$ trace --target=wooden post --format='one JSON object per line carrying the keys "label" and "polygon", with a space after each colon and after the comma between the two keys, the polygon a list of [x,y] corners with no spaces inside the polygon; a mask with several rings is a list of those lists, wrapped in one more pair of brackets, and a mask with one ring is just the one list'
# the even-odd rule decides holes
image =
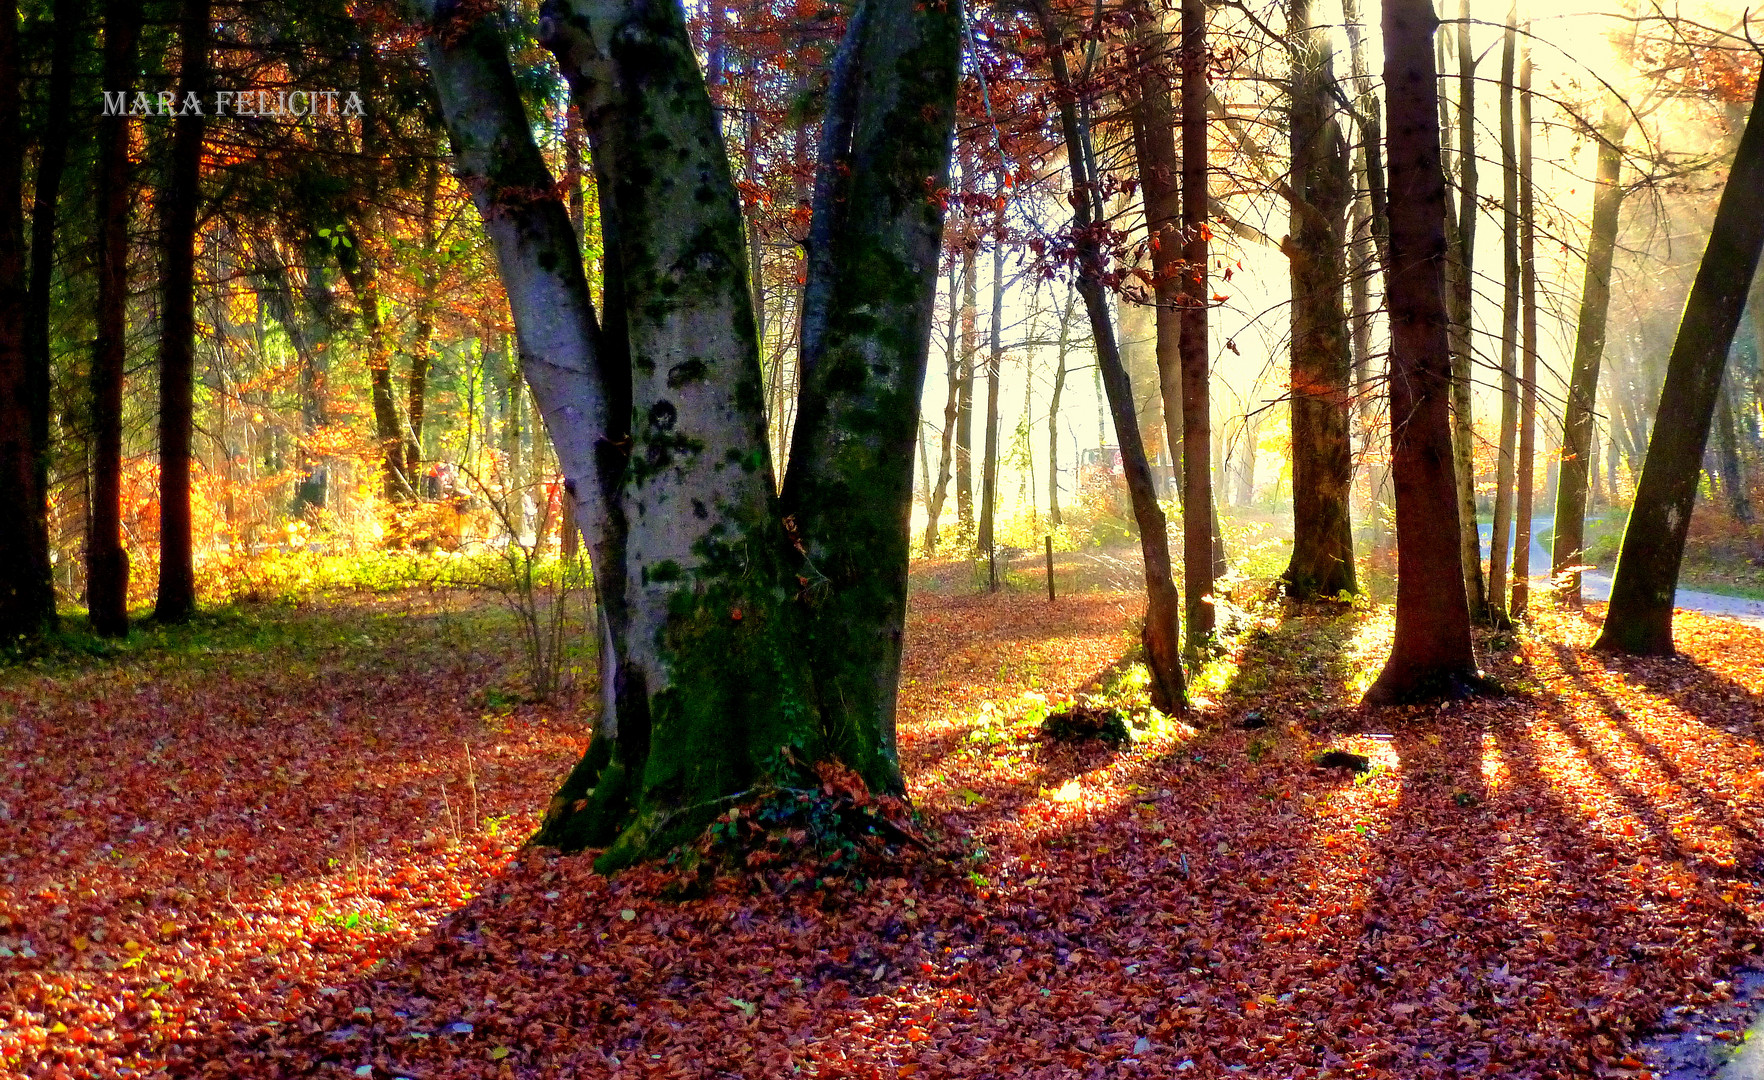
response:
{"label": "wooden post", "polygon": [[1048,597],[1051,603],[1056,600],[1054,576],[1053,547],[1051,533],[1045,536],[1046,571]]}

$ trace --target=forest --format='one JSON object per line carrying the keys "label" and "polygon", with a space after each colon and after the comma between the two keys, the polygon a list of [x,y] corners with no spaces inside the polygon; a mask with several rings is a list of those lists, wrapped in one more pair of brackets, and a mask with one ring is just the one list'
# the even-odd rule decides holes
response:
{"label": "forest", "polygon": [[996,0],[0,0],[0,201],[0,1074],[48,1077],[1703,1077],[1764,1071],[1764,110],[1764,16],[1726,0]]}

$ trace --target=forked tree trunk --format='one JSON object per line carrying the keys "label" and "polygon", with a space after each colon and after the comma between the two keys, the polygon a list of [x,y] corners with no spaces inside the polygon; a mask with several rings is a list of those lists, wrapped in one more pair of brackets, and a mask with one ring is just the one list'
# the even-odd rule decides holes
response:
{"label": "forked tree trunk", "polygon": [[1764,246],[1764,127],[1764,85],[1761,81],[1717,209],[1709,240],[1684,310],[1655,415],[1663,420],[1655,424],[1619,554],[1607,617],[1594,648],[1643,655],[1669,655],[1673,650],[1671,623],[1676,586],[1698,485],[1698,476],[1728,356]]}
{"label": "forked tree trunk", "polygon": [[[127,353],[128,245],[132,197],[129,155],[132,121],[124,113],[101,117],[98,139],[96,214],[98,225],[96,329],[91,370],[91,509],[86,540],[87,602],[93,631],[104,636],[126,635],[129,564],[121,533],[122,406]],[[112,93],[131,90],[135,82],[136,48],[142,21],[140,0],[108,0],[105,10],[104,88]]]}
{"label": "forked tree trunk", "polygon": [[608,317],[597,326],[564,209],[553,188],[530,132],[495,15],[424,3],[427,50],[462,175],[487,224],[520,331],[523,365],[544,411],[592,550],[613,663],[612,702],[587,753],[554,798],[535,842],[574,848],[612,844],[596,865],[610,870],[691,837],[748,789],[810,782],[814,763],[840,759],[878,790],[901,790],[892,727],[905,594],[914,441],[943,215],[929,194],[946,175],[959,42],[958,12],[873,0],[853,15],[830,92],[810,240],[802,345],[802,399],[782,501],[773,484],[740,211],[712,106],[678,4],[599,5],[580,0],[545,5],[540,34],[563,68],[590,137],[608,243]]}
{"label": "forked tree trunk", "polygon": [[1392,704],[1462,691],[1478,682],[1471,637],[1468,604],[1462,580],[1450,424],[1451,358],[1444,298],[1445,190],[1440,158],[1436,76],[1431,39],[1438,23],[1429,0],[1385,0],[1383,25],[1390,174],[1389,303],[1392,341],[1391,384],[1392,446],[1398,540],[1398,590],[1392,655],[1363,700],[1370,705]]}
{"label": "forked tree trunk", "polygon": [[1208,335],[1210,293],[1208,276],[1209,248],[1208,214],[1209,172],[1206,102],[1210,92],[1207,83],[1206,8],[1204,0],[1181,0],[1181,41],[1182,195],[1184,230],[1184,289],[1190,298],[1182,310],[1180,342],[1183,428],[1184,552],[1184,594],[1188,652],[1197,657],[1214,632],[1213,582],[1215,525],[1210,466],[1210,361]]}
{"label": "forked tree trunk", "polygon": [[1334,74],[1324,27],[1312,25],[1309,0],[1290,0],[1288,15],[1293,60],[1291,77],[1292,236],[1287,245],[1292,296],[1291,390],[1294,550],[1283,577],[1288,595],[1301,600],[1357,592],[1349,505],[1352,496],[1353,460],[1349,429],[1352,368],[1349,335],[1342,302],[1347,273],[1347,210],[1353,195],[1346,142],[1334,117]]}
{"label": "forked tree trunk", "polygon": [[1501,400],[1496,495],[1492,526],[1488,602],[1489,620],[1502,627],[1510,622],[1506,601],[1515,480],[1519,402],[1517,357],[1520,296],[1520,272],[1518,246],[1519,184],[1513,96],[1516,55],[1516,11],[1510,9],[1504,40],[1500,92],[1501,147],[1503,175],[1503,284],[1502,329],[1500,345]]}
{"label": "forked tree trunk", "polygon": [[1528,615],[1536,460],[1537,364],[1538,341],[1533,180],[1532,175],[1532,109],[1530,40],[1529,21],[1520,65],[1519,98],[1519,202],[1522,333],[1522,363],[1516,518],[1510,615],[1520,620]]}
{"label": "forked tree trunk", "polygon": [[[1078,256],[1078,291],[1086,306],[1102,382],[1121,452],[1123,469],[1141,542],[1147,593],[1147,611],[1142,636],[1154,705],[1168,712],[1187,708],[1178,613],[1179,598],[1172,577],[1165,516],[1157,501],[1155,483],[1137,426],[1137,417],[1131,386],[1119,352],[1102,283],[1102,255],[1093,226],[1100,214],[1100,196],[1089,170],[1088,133],[1081,124],[1064,51],[1064,40],[1045,1],[1035,9],[1058,93],[1058,111],[1073,189],[1074,235]],[[1197,517],[1205,535],[1207,522],[1204,515],[1184,515]]]}
{"label": "forked tree trunk", "polygon": [[1620,181],[1623,161],[1622,142],[1628,127],[1626,110],[1615,101],[1607,107],[1605,122],[1600,129],[1592,215],[1572,367],[1566,395],[1552,542],[1552,572],[1560,599],[1577,608],[1581,601],[1581,572],[1574,568],[1584,563],[1584,528],[1589,482],[1594,476],[1595,403],[1605,340],[1611,277],[1623,192]]}
{"label": "forked tree trunk", "polygon": [[[205,122],[200,112],[191,111],[174,119],[168,179],[162,197],[159,461],[160,465],[160,572],[154,617],[157,622],[172,623],[186,621],[195,610],[192,519],[192,444],[194,415],[195,269],[202,156]],[[208,86],[210,0],[182,0],[179,22],[181,53],[178,101],[195,94],[199,101]]]}

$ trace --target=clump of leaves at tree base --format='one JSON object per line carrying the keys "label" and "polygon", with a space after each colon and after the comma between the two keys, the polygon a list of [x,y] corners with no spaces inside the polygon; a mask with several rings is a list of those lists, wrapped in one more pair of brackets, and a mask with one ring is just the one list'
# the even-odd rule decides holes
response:
{"label": "clump of leaves at tree base", "polygon": [[1075,704],[1072,708],[1048,716],[1039,728],[1043,736],[1055,742],[1078,742],[1090,740],[1100,741],[1114,747],[1124,746],[1132,740],[1122,713],[1114,708]]}

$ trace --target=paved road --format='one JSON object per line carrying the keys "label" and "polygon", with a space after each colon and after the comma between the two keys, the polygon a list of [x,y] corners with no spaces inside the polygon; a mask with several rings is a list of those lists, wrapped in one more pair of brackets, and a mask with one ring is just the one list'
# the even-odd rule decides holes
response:
{"label": "paved road", "polygon": [[[1680,588],[1675,595],[1675,607],[1730,618],[1753,625],[1764,626],[1764,601]],[[1553,517],[1534,518],[1531,566],[1535,590],[1548,586],[1548,570],[1551,560],[1550,553],[1535,537],[1552,529]],[[1587,599],[1608,600],[1612,579],[1606,574],[1589,572],[1582,575],[1582,592]],[[1484,558],[1488,557],[1493,526],[1485,523],[1478,526]]]}

